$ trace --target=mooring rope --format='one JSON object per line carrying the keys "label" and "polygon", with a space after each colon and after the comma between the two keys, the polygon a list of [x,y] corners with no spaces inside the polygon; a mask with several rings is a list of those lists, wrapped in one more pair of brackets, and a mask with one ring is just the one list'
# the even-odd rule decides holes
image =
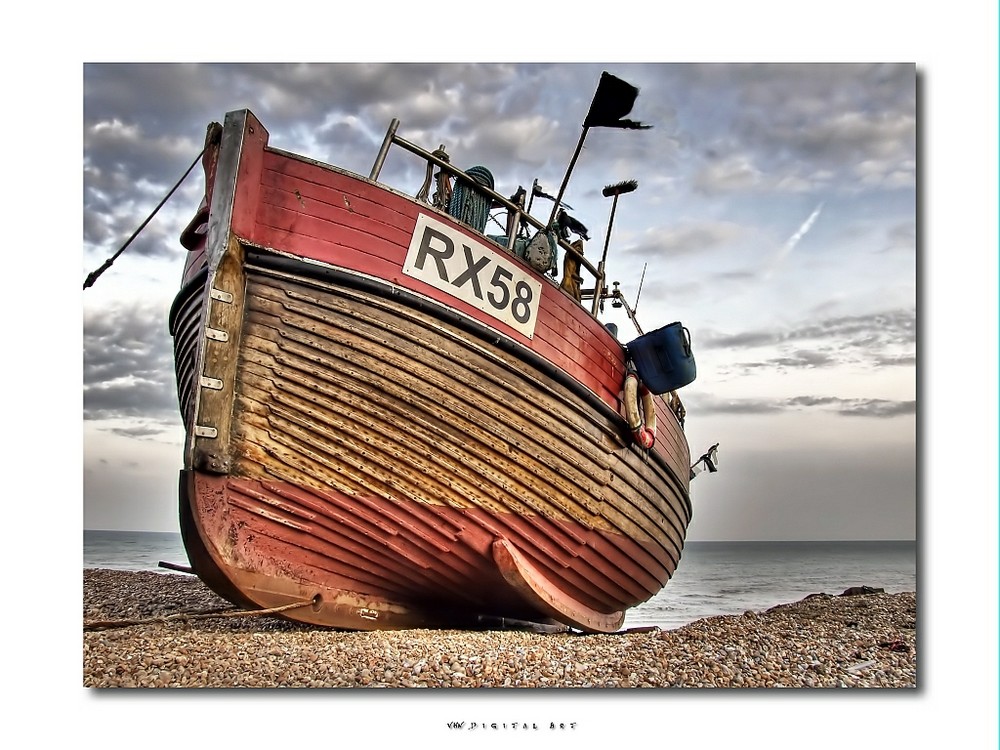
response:
{"label": "mooring rope", "polygon": [[310,605],[314,602],[310,600],[267,609],[255,610],[212,610],[196,613],[180,613],[144,619],[126,620],[92,621],[85,621],[83,625],[83,631],[100,630],[168,622],[178,620],[197,620],[218,618],[249,617],[267,615]]}
{"label": "mooring rope", "polygon": [[205,148],[201,151],[183,175],[160,202],[152,212],[112,257],[105,261],[103,265],[89,275],[82,285],[84,290],[93,285],[99,276],[112,265],[115,261],[141,232],[182,183],[205,153]]}

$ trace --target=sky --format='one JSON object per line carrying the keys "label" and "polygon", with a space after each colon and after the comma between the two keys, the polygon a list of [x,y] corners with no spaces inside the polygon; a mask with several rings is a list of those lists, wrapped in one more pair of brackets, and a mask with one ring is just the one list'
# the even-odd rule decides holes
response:
{"label": "sky", "polygon": [[[530,3],[531,23],[518,27],[499,5],[461,13],[419,5],[271,7],[267,23],[286,32],[261,39],[261,13],[176,0],[165,13],[101,1],[60,9],[23,7],[20,41],[44,34],[32,56],[10,44],[4,97],[26,116],[0,118],[8,143],[6,194],[15,209],[8,259],[17,279],[5,300],[28,324],[8,327],[8,349],[37,356],[30,368],[4,368],[13,393],[6,410],[15,463],[8,463],[8,563],[12,576],[30,565],[54,609],[80,602],[80,526],[172,529],[181,432],[173,407],[165,316],[183,264],[175,237],[202,190],[195,173],[112,269],[81,294],[81,282],[124,242],[196,157],[207,123],[233,108],[251,107],[281,147],[318,146],[315,156],[366,172],[389,117],[400,116],[403,135],[445,144],[460,163],[490,161],[505,191],[536,178],[557,186],[600,70],[607,69],[642,88],[631,117],[654,125],[650,132],[591,133],[566,199],[599,239],[609,207],[599,187],[626,178],[641,185],[618,206],[609,271],[632,296],[648,263],[638,312],[646,330],[680,319],[692,330],[700,376],[684,393],[692,448],[721,442],[721,472],[696,478],[691,538],[890,535],[919,536],[920,689],[904,696],[851,696],[848,709],[839,694],[533,693],[425,697],[359,694],[274,696],[216,694],[185,701],[185,726],[208,740],[232,741],[217,703],[250,700],[280,720],[255,724],[254,742],[284,742],[309,698],[341,741],[430,739],[436,747],[593,746],[599,742],[637,744],[651,735],[670,743],[724,748],[764,735],[772,747],[841,748],[847,734],[875,744],[997,746],[997,7],[975,1],[919,6],[907,0],[841,0],[835,6],[784,0],[670,4],[652,21],[600,5],[590,11]],[[61,693],[61,726],[73,727],[83,746],[176,748],[177,732],[152,731],[177,709],[153,698],[120,702],[79,689],[79,622],[60,611],[14,622],[20,637],[6,664],[21,688],[14,702]],[[224,68],[127,68],[90,73],[86,62],[273,60],[783,61],[794,68],[664,68],[606,63],[559,71],[415,75],[318,75],[256,68],[255,78]],[[581,720],[572,735],[448,734],[444,721]],[[898,68],[802,70],[801,61],[916,63],[917,96]],[[489,128],[467,128],[486,108]]]}
{"label": "sky", "polygon": [[[595,264],[603,249],[612,207],[601,188],[631,178],[640,186],[619,199],[612,229],[607,271],[636,309],[643,332],[680,320],[691,333],[699,378],[680,392],[688,412],[686,431],[694,458],[719,442],[720,471],[692,481],[694,513],[689,540],[915,539],[917,519],[917,66],[906,63],[660,64],[559,63],[545,64],[88,64],[83,67],[83,279],[120,248],[197,158],[207,124],[240,107],[252,110],[271,134],[270,144],[367,175],[391,117],[400,119],[400,135],[431,150],[443,143],[457,166],[486,165],[506,196],[536,180],[551,195],[557,194],[601,73],[606,70],[640,88],[630,117],[652,126],[648,131],[591,128],[564,197],[574,216],[589,228],[588,256]],[[177,237],[197,207],[204,186],[200,163],[145,229],[83,295],[84,527],[89,528],[177,531],[176,488],[182,445],[167,319],[185,258]],[[381,177],[414,193],[423,180],[423,167],[415,158],[392,154]],[[623,343],[640,334],[623,313],[608,307],[604,321],[617,322]],[[552,202],[536,198],[544,217]]]}

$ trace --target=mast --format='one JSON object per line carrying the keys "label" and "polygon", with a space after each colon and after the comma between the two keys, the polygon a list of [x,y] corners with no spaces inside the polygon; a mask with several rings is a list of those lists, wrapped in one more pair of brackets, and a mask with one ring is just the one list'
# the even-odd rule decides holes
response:
{"label": "mast", "polygon": [[638,88],[604,71],[602,74],[588,113],[584,121],[581,135],[572,158],[566,171],[547,225],[553,224],[572,172],[581,152],[587,135],[591,127],[608,127],[624,129],[650,129],[649,125],[623,118],[629,114],[639,93]]}

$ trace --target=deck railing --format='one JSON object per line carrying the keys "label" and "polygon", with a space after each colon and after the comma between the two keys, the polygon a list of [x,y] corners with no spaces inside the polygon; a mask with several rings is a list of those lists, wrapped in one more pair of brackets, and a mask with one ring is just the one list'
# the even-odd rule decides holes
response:
{"label": "deck railing", "polygon": [[[398,136],[397,132],[400,121],[394,118],[390,124],[369,176],[371,180],[377,181],[391,146],[396,145],[412,153],[467,184],[474,187],[475,191],[491,200],[493,208],[502,207],[507,209],[509,217],[513,217],[512,221],[508,220],[508,226],[514,229],[507,234],[507,250],[513,252],[515,240],[522,222],[526,222],[538,231],[543,232],[547,229],[546,225],[524,211],[523,207],[513,202],[487,186],[483,185],[461,169],[454,166],[447,161],[421,147]],[[559,246],[579,263],[579,267],[588,271],[594,279],[594,289],[581,289],[581,299],[592,299],[591,314],[596,317],[600,308],[602,300],[608,296],[603,270],[596,267],[564,239],[559,236],[558,241]]]}

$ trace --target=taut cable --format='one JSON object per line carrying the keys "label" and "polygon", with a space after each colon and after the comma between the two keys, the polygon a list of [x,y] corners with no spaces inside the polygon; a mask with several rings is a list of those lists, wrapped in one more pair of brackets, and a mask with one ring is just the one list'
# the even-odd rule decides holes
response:
{"label": "taut cable", "polygon": [[97,278],[106,270],[111,267],[114,262],[141,232],[182,183],[205,153],[205,148],[198,155],[181,178],[166,195],[146,219],[135,231],[123,245],[112,257],[105,261],[103,265],[89,275],[83,284],[84,290],[93,285]]}

